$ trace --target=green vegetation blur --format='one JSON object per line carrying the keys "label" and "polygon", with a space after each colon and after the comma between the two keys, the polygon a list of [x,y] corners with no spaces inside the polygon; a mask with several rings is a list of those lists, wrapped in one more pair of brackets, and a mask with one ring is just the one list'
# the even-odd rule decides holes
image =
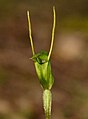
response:
{"label": "green vegetation blur", "polygon": [[49,52],[49,48],[51,39],[51,32],[53,20],[53,15],[52,8],[55,4],[57,18],[55,38],[54,48],[52,54],[52,58],[51,58],[53,74],[55,79],[54,85],[52,89],[53,96],[52,115],[52,119],[88,119],[88,0],[53,0],[55,1],[50,0],[46,0],[42,1],[38,0],[37,1],[33,0],[0,0],[0,119],[44,119],[44,114],[42,104],[42,89],[37,78],[32,60],[30,59],[32,55],[30,43],[28,36],[28,28],[26,10],[30,10],[31,21],[32,25],[32,32],[36,53],[43,49]]}

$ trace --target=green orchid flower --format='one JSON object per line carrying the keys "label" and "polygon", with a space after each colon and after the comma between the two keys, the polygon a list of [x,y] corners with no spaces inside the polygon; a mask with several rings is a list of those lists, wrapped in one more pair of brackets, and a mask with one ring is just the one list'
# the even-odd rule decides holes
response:
{"label": "green orchid flower", "polygon": [[47,89],[51,89],[52,86],[54,82],[54,80],[51,70],[50,60],[48,60],[48,53],[44,51],[42,51],[38,53],[33,56],[32,58],[34,61],[35,66],[36,70],[40,83],[45,91],[46,88]]}
{"label": "green orchid flower", "polygon": [[45,51],[40,51],[39,53],[35,53],[33,42],[31,32],[31,25],[29,11],[27,11],[28,23],[29,32],[29,36],[31,44],[32,51],[33,55],[31,59],[35,62],[34,63],[36,71],[37,74],[41,85],[43,88],[43,104],[45,112],[46,118],[46,119],[50,119],[51,111],[51,101],[52,103],[51,89],[53,85],[54,81],[53,75],[51,70],[51,66],[50,59],[53,47],[54,40],[55,26],[56,22],[56,18],[55,7],[53,7],[54,20],[53,24],[52,35],[51,44],[50,48],[49,53]]}

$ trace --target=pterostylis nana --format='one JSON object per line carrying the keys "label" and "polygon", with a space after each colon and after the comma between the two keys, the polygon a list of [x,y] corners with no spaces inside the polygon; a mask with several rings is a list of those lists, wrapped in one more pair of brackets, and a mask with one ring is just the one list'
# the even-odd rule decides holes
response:
{"label": "pterostylis nana", "polygon": [[32,50],[32,54],[33,54],[32,58],[31,58],[34,62],[35,67],[37,75],[38,75],[39,81],[41,85],[43,88],[43,105],[45,113],[45,115],[46,119],[50,119],[51,115],[51,108],[52,98],[51,89],[54,82],[54,78],[51,70],[51,66],[50,59],[53,47],[54,41],[55,28],[56,22],[56,15],[55,8],[53,5],[53,25],[52,32],[51,43],[49,51],[49,53],[45,51],[41,51],[37,53],[35,53],[34,45],[33,43],[31,29],[31,23],[30,18],[29,11],[27,11],[28,24],[29,32],[29,36]]}

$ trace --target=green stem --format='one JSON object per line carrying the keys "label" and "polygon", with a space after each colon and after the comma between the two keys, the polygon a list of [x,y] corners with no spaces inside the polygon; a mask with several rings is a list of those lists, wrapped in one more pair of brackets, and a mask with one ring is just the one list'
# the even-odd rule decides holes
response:
{"label": "green stem", "polygon": [[43,105],[45,113],[45,115],[46,119],[50,119],[51,115],[51,108],[52,98],[51,91],[49,89],[45,89],[47,90],[44,90],[43,95]]}

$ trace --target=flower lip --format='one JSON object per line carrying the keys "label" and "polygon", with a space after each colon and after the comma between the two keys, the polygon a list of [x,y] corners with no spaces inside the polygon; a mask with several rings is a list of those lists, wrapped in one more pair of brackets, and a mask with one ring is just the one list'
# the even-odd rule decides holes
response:
{"label": "flower lip", "polygon": [[38,58],[36,60],[39,64],[43,64],[47,62],[47,60]]}
{"label": "flower lip", "polygon": [[47,62],[48,62],[48,53],[44,51],[42,51],[38,53],[33,56],[32,58],[34,62],[38,62],[39,64],[43,64]]}

